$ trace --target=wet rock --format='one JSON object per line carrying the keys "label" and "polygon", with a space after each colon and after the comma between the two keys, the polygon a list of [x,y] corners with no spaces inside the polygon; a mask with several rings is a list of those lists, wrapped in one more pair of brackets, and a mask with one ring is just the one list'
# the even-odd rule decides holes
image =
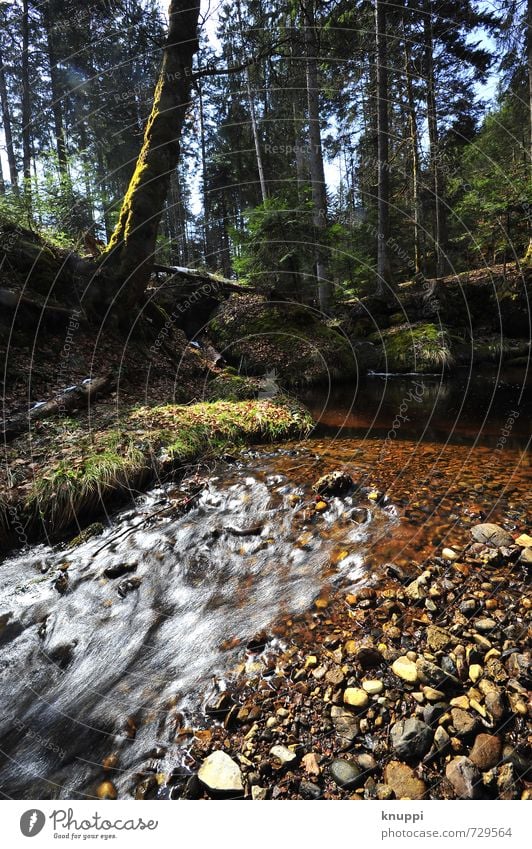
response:
{"label": "wet rock", "polygon": [[54,582],[54,587],[58,593],[62,595],[68,590],[69,584],[69,580],[67,572],[61,572],[56,578]]}
{"label": "wet rock", "polygon": [[141,586],[142,580],[140,577],[132,577],[121,582],[117,590],[119,595],[123,598],[129,593],[137,589]]}
{"label": "wet rock", "polygon": [[433,733],[430,727],[426,723],[414,718],[410,718],[405,720],[400,720],[393,725],[390,732],[390,738],[392,746],[397,755],[407,761],[420,761],[431,747],[433,738]]}
{"label": "wet rock", "polygon": [[344,704],[360,709],[367,707],[369,703],[369,697],[367,693],[364,689],[356,688],[348,688],[344,691],[343,698]]}
{"label": "wet rock", "polygon": [[137,568],[137,562],[132,562],[130,563],[122,563],[113,565],[105,569],[103,573],[106,578],[112,579],[123,576],[123,575],[136,570]]}
{"label": "wet rock", "polygon": [[452,759],[446,768],[446,777],[452,786],[456,795],[460,799],[474,799],[479,798],[482,781],[479,771],[469,758],[464,756],[460,756]]}
{"label": "wet rock", "polygon": [[396,799],[411,799],[415,800],[423,798],[426,792],[426,786],[424,782],[416,776],[413,769],[407,765],[398,761],[392,761],[386,765],[384,772],[384,778],[386,785],[390,787],[393,791]]}
{"label": "wet rock", "polygon": [[224,719],[233,705],[234,704],[230,694],[227,692],[222,692],[211,702],[206,705],[205,709],[205,713],[209,716],[219,719]]}
{"label": "wet rock", "polygon": [[331,707],[331,719],[336,732],[341,739],[345,747],[349,747],[359,732],[359,721],[352,712],[343,707],[337,706]]}
{"label": "wet rock", "polygon": [[409,683],[415,683],[418,679],[418,673],[416,664],[406,656],[402,656],[397,658],[392,665],[392,670],[396,676]]}
{"label": "wet rock", "polygon": [[336,470],[319,478],[314,485],[312,489],[320,495],[331,496],[338,496],[346,494],[349,490],[353,488],[354,484],[353,480],[350,475],[345,472]]}
{"label": "wet rock", "polygon": [[500,738],[494,735],[484,734],[478,734],[469,755],[469,759],[478,767],[480,771],[484,772],[496,766],[501,761],[502,745]]}
{"label": "wet rock", "polygon": [[427,596],[428,592],[427,587],[427,582],[430,577],[430,572],[425,571],[417,578],[406,586],[405,591],[406,594],[411,600],[416,601],[424,600]]}
{"label": "wet rock", "polygon": [[364,783],[365,778],[364,774],[356,764],[350,761],[340,759],[336,759],[331,763],[330,772],[333,779],[338,786],[344,789],[352,789],[357,787]]}
{"label": "wet rock", "polygon": [[198,779],[210,790],[218,793],[227,794],[238,794],[243,793],[243,787],[241,773],[239,766],[228,754],[219,749],[208,756],[203,762],[198,772]]}
{"label": "wet rock", "polygon": [[459,554],[451,548],[443,548],[442,553],[442,557],[446,560],[450,561],[454,561],[459,559]]}
{"label": "wet rock", "polygon": [[491,523],[482,523],[474,526],[471,530],[471,535],[476,542],[496,548],[513,545],[513,539],[510,534],[498,525]]}

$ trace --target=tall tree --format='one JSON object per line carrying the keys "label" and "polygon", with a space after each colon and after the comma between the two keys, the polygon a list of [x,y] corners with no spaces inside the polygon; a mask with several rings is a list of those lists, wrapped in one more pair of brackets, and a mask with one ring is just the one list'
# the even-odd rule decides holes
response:
{"label": "tall tree", "polygon": [[14,192],[18,194],[18,174],[13,141],[11,113],[8,95],[5,69],[3,55],[0,49],[0,101],[3,127],[8,164],[11,187]]}
{"label": "tall tree", "polygon": [[121,304],[120,312],[124,315],[141,300],[153,265],[157,233],[172,174],[179,161],[181,131],[190,102],[190,91],[193,58],[198,48],[198,34],[199,0],[171,0],[168,11],[169,21],[167,38],[165,43],[161,70],[155,91],[152,110],[146,126],[142,148],[120,211],[119,219],[108,246],[102,257],[102,262],[120,286],[117,296]]}
{"label": "tall tree", "polygon": [[332,286],[328,276],[326,253],[327,225],[327,199],[321,134],[318,71],[319,40],[316,18],[316,0],[302,0],[301,7],[304,32],[309,138],[309,161],[313,208],[314,237],[316,241],[316,259],[315,264],[319,304],[322,311],[326,313],[330,310]]}
{"label": "tall tree", "polygon": [[377,290],[380,295],[386,295],[392,282],[388,245],[390,233],[389,161],[388,82],[387,4],[384,0],[375,0],[376,73],[377,95],[377,168],[378,173],[377,196]]}

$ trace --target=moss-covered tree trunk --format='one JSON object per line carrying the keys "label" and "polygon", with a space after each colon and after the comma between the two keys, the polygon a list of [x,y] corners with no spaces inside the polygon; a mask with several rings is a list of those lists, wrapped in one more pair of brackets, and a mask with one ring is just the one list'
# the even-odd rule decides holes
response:
{"label": "moss-covered tree trunk", "polygon": [[152,110],[146,126],[142,148],[121,209],[118,222],[110,241],[100,260],[112,289],[109,293],[123,316],[140,303],[153,265],[157,233],[172,174],[177,166],[180,150],[179,140],[190,98],[193,58],[198,46],[197,32],[200,0],[172,0],[169,4],[169,26],[159,78],[155,91]]}

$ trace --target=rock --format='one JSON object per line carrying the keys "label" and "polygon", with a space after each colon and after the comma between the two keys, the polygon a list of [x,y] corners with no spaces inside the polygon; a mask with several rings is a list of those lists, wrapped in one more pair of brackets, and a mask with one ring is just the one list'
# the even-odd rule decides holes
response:
{"label": "rock", "polygon": [[351,745],[354,739],[359,732],[359,721],[352,712],[341,706],[333,706],[331,709],[331,718],[336,732],[346,748]]}
{"label": "rock", "polygon": [[446,777],[451,784],[458,799],[475,799],[479,797],[479,791],[482,783],[480,774],[477,768],[468,757],[460,756],[452,759],[446,768]]}
{"label": "rock", "polygon": [[426,632],[427,642],[430,648],[434,651],[438,651],[442,650],[452,642],[456,640],[448,632],[443,629],[433,625],[428,627]]}
{"label": "rock", "polygon": [[473,746],[469,754],[469,758],[482,773],[498,765],[501,759],[502,749],[502,744],[500,738],[494,735],[484,734],[482,733],[477,735]]}
{"label": "rock", "polygon": [[423,600],[427,597],[427,593],[426,584],[429,577],[430,579],[430,573],[425,571],[417,578],[406,586],[405,591],[406,595],[412,600],[416,601]]}
{"label": "rock", "polygon": [[506,668],[509,674],[514,678],[525,681],[527,680],[530,674],[530,657],[524,654],[513,652],[508,658],[506,662]]}
{"label": "rock", "polygon": [[498,525],[491,523],[482,523],[474,526],[471,530],[471,535],[475,541],[495,548],[513,545],[513,539],[510,534]]}
{"label": "rock", "polygon": [[112,579],[119,577],[121,577],[125,574],[137,570],[137,562],[131,562],[129,563],[121,563],[113,565],[105,569],[103,573],[105,577]]}
{"label": "rock", "polygon": [[199,780],[210,790],[215,792],[231,794],[238,794],[243,793],[243,787],[241,773],[239,766],[228,754],[220,750],[217,750],[210,754],[203,762],[199,770],[198,775]]}
{"label": "rock", "polygon": [[465,599],[459,606],[459,610],[463,615],[468,617],[473,615],[477,610],[479,606],[477,601],[474,599]]}
{"label": "rock", "polygon": [[341,667],[335,667],[332,669],[328,670],[325,676],[325,680],[329,683],[336,687],[340,686],[344,683],[345,677]]}
{"label": "rock", "polygon": [[532,547],[527,547],[522,550],[519,558],[519,562],[529,565],[532,564]]}
{"label": "rock", "polygon": [[472,664],[469,668],[468,672],[470,680],[474,683],[481,677],[483,673],[483,667],[479,664]]}
{"label": "rock", "polygon": [[262,787],[258,785],[252,785],[251,790],[252,800],[267,800],[267,788]]}
{"label": "rock", "polygon": [[308,800],[312,800],[319,799],[322,795],[322,791],[320,787],[316,784],[312,782],[302,779],[299,785],[299,792],[302,798]]}
{"label": "rock", "polygon": [[419,680],[423,683],[431,686],[437,689],[451,690],[460,686],[460,682],[457,677],[447,672],[435,664],[423,658],[419,658],[416,662],[416,667]]}
{"label": "rock", "polygon": [[433,732],[427,724],[415,718],[411,718],[404,720],[400,720],[393,725],[390,732],[390,738],[392,746],[397,755],[407,761],[420,761],[431,747],[433,738]]}
{"label": "rock", "polygon": [[332,777],[337,785],[344,789],[353,789],[364,783],[365,778],[364,774],[356,764],[350,761],[340,759],[336,759],[331,763],[330,772]]}
{"label": "rock", "polygon": [[318,776],[320,775],[320,767],[315,753],[311,752],[306,754],[302,759],[302,765],[305,770],[309,775]]}
{"label": "rock", "polygon": [[434,737],[434,744],[437,750],[441,752],[445,750],[449,746],[450,738],[443,726],[438,726],[435,732]]}
{"label": "rock", "polygon": [[418,679],[418,674],[416,664],[407,657],[402,655],[401,657],[397,658],[392,665],[392,670],[396,676],[409,683],[415,683]]}
{"label": "rock", "polygon": [[313,486],[313,490],[320,495],[331,496],[339,496],[344,494],[354,487],[354,483],[350,475],[345,472],[336,470],[319,478]]}
{"label": "rock", "polygon": [[293,751],[282,745],[274,745],[270,750],[270,754],[279,760],[283,765],[287,765],[292,763],[297,760],[297,755]]}
{"label": "rock", "polygon": [[371,754],[367,753],[363,753],[358,755],[356,759],[358,765],[366,772],[373,772],[377,767],[377,763],[375,759]]}
{"label": "rock", "polygon": [[358,688],[348,688],[344,691],[343,698],[344,703],[352,707],[361,709],[367,707],[369,703],[369,697],[365,690]]}
{"label": "rock", "polygon": [[475,619],[473,622],[474,627],[479,631],[483,633],[490,632],[497,628],[498,624],[494,619],[488,618],[481,618],[479,619]]}
{"label": "rock", "polygon": [[376,795],[378,800],[389,800],[393,798],[393,792],[392,788],[387,785],[382,784],[378,784],[376,788]]}
{"label": "rock", "polygon": [[421,779],[417,778],[412,768],[405,764],[398,761],[392,761],[386,765],[384,772],[384,779],[387,786],[391,787],[395,795],[396,799],[411,799],[415,800],[423,798],[426,792],[426,785]]}
{"label": "rock", "polygon": [[449,548],[444,548],[442,551],[442,557],[447,560],[451,561],[455,561],[459,559],[459,556],[453,549]]}
{"label": "rock", "polygon": [[368,680],[362,682],[362,686],[365,691],[370,695],[377,695],[381,693],[384,689],[384,685],[382,681],[378,680]]}
{"label": "rock", "polygon": [[512,763],[506,763],[501,768],[498,775],[497,784],[499,791],[499,798],[505,800],[510,800],[515,798],[515,790],[516,792],[514,769]]}
{"label": "rock", "polygon": [[532,537],[527,534],[522,534],[515,539],[515,544],[522,547],[528,548],[532,548]]}
{"label": "rock", "polygon": [[443,691],[437,690],[429,686],[423,687],[423,694],[426,700],[430,702],[437,702],[445,700],[445,694]]}
{"label": "rock", "polygon": [[322,500],[320,500],[316,502],[315,507],[315,511],[319,513],[319,512],[323,512],[327,510],[328,508],[328,503]]}
{"label": "rock", "polygon": [[478,725],[476,717],[470,715],[467,711],[460,708],[452,708],[451,713],[453,727],[454,727],[456,736],[461,737],[465,737],[474,733]]}

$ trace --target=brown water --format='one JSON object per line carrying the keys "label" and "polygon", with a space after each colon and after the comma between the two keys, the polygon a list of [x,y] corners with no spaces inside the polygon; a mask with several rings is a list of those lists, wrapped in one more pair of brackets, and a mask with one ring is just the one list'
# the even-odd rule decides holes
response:
{"label": "brown water", "polygon": [[[134,509],[121,513],[103,535],[73,550],[40,546],[4,561],[0,574],[0,684],[3,708],[0,715],[1,793],[17,798],[75,798],[92,796],[103,779],[102,759],[115,752],[118,765],[112,776],[120,797],[130,798],[139,776],[149,769],[163,775],[187,772],[186,726],[199,718],[215,677],[220,688],[251,635],[288,615],[306,611],[318,594],[359,582],[380,562],[419,563],[442,546],[466,541],[472,524],[487,518],[503,522],[508,529],[530,529],[531,503],[528,444],[531,413],[525,375],[488,373],[472,381],[408,377],[386,380],[375,376],[359,386],[307,397],[318,426],[308,441],[249,451],[231,466],[221,466],[193,510],[184,516],[145,521],[168,500],[168,489],[153,490]],[[325,513],[315,514],[311,484],[325,471],[344,467],[362,487],[347,499],[332,499]],[[69,590],[61,596],[53,586],[60,569],[68,563]],[[106,578],[104,570],[126,564],[131,571],[120,579]],[[138,588],[119,594],[121,582],[133,576],[141,579]],[[159,794],[165,798],[170,791],[163,780]],[[382,494],[377,503],[370,496],[373,487]]]}

